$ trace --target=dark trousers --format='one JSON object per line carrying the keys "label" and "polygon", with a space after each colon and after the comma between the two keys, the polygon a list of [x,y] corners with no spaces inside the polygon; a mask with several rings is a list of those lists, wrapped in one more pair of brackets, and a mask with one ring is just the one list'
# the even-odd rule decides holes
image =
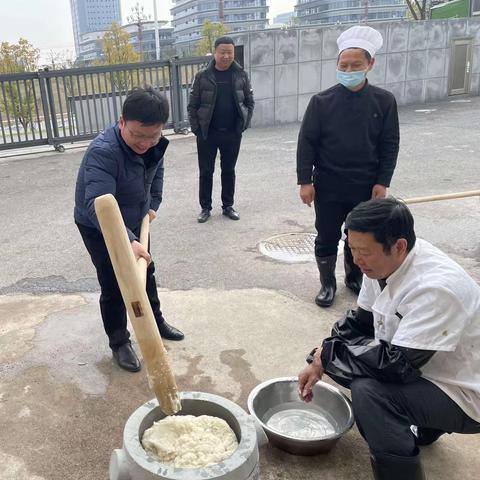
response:
{"label": "dark trousers", "polygon": [[315,227],[317,231],[317,236],[315,242],[315,255],[318,257],[325,257],[337,254],[338,244],[342,234],[341,228],[349,212],[359,203],[370,199],[370,194],[369,190],[357,194],[348,198],[344,198],[340,195],[336,198],[329,195],[325,195],[315,187],[316,191],[314,202],[315,212],[316,216]]}
{"label": "dark trousers", "polygon": [[350,385],[355,419],[360,432],[368,444],[371,452],[375,455],[390,454],[404,457],[414,456],[419,452],[410,426],[415,425],[420,429],[430,429],[445,432],[452,432],[468,434],[480,433],[480,424],[468,417],[456,403],[434,384],[422,378],[412,383],[404,384],[383,383],[371,378],[356,378]]}
{"label": "dark trousers", "polygon": [[[130,335],[127,329],[127,315],[126,310],[110,259],[103,236],[97,229],[86,227],[77,223],[77,226],[94,265],[96,269],[97,275],[101,290],[100,299],[100,309],[105,331],[109,339],[109,344],[112,350],[116,350],[122,345],[129,342]],[[146,290],[157,324],[161,324],[164,320],[161,312],[156,283],[154,262],[152,261],[147,268]]]}
{"label": "dark trousers", "polygon": [[212,197],[213,177],[217,152],[220,151],[221,180],[222,190],[221,196],[223,209],[234,205],[235,181],[235,168],[241,144],[242,135],[236,132],[222,131],[211,131],[205,140],[200,133],[197,137],[197,146],[199,169],[199,200],[201,208],[211,210],[212,208]]}

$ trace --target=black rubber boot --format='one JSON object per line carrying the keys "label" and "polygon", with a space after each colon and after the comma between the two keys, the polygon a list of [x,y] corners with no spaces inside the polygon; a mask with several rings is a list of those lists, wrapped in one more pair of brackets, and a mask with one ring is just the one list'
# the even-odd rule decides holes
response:
{"label": "black rubber boot", "polygon": [[371,462],[374,478],[376,480],[427,480],[420,460],[420,456],[404,457],[389,454],[375,455],[371,454]]}
{"label": "black rubber boot", "polygon": [[336,290],[336,286],[335,269],[337,257],[336,255],[325,257],[316,257],[317,265],[319,270],[320,276],[321,289],[315,299],[315,303],[319,306],[324,307],[328,307],[332,305]]}
{"label": "black rubber boot", "polygon": [[362,285],[363,275],[359,267],[354,263],[352,254],[347,242],[345,240],[344,249],[344,259],[345,281],[345,285],[351,290],[358,295],[360,291]]}

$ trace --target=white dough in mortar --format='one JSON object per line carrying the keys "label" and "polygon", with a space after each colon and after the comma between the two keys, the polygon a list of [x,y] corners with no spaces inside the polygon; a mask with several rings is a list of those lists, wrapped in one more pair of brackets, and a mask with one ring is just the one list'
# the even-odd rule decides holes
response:
{"label": "white dough in mortar", "polygon": [[205,415],[200,416],[184,415],[169,416],[153,424],[154,425],[145,431],[142,440],[142,444],[145,450],[151,454],[159,461],[164,464],[182,468],[200,468],[216,464],[231,456],[238,446],[236,435],[224,419]]}

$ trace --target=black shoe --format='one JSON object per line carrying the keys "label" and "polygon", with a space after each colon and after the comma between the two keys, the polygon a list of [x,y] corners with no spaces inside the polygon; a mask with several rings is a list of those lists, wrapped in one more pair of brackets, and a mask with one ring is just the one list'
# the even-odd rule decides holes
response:
{"label": "black shoe", "polygon": [[238,212],[234,210],[234,208],[230,206],[230,207],[223,208],[223,214],[232,220],[239,220],[240,218],[240,216]]}
{"label": "black shoe", "polygon": [[139,360],[137,356],[130,343],[127,343],[120,346],[117,350],[112,352],[114,358],[119,367],[125,370],[132,372],[137,372],[141,369],[141,365]]}
{"label": "black shoe", "polygon": [[158,325],[158,327],[161,337],[165,339],[170,340],[179,341],[184,339],[184,335],[181,331],[174,327],[170,325],[165,321],[164,321]]}
{"label": "black shoe", "polygon": [[198,223],[204,223],[210,218],[211,214],[210,215],[210,210],[206,209],[202,209],[200,213],[197,218]]}

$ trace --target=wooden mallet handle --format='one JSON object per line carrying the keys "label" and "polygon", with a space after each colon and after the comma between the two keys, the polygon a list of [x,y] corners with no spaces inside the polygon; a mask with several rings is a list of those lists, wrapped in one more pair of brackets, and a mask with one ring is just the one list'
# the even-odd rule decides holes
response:
{"label": "wooden mallet handle", "polygon": [[[148,249],[149,230],[150,220],[149,215],[147,214],[142,221],[140,233],[139,242],[144,246],[147,251]],[[142,256],[137,261],[137,269],[139,273],[142,285],[146,286],[146,276],[147,262]]]}
{"label": "wooden mallet handle", "polygon": [[437,201],[453,199],[463,198],[475,196],[480,196],[480,189],[475,191],[468,191],[445,194],[434,195],[422,197],[416,197],[404,200],[404,203],[409,204],[413,204],[430,202]]}
{"label": "wooden mallet handle", "polygon": [[95,210],[122,295],[125,304],[147,369],[147,376],[150,386],[159,402],[161,410],[167,415],[176,414],[181,408],[177,386],[169,363],[167,354],[157,327],[151,306],[146,293],[145,284],[141,281],[137,264],[118,205],[112,194],[106,194],[95,199]]}

